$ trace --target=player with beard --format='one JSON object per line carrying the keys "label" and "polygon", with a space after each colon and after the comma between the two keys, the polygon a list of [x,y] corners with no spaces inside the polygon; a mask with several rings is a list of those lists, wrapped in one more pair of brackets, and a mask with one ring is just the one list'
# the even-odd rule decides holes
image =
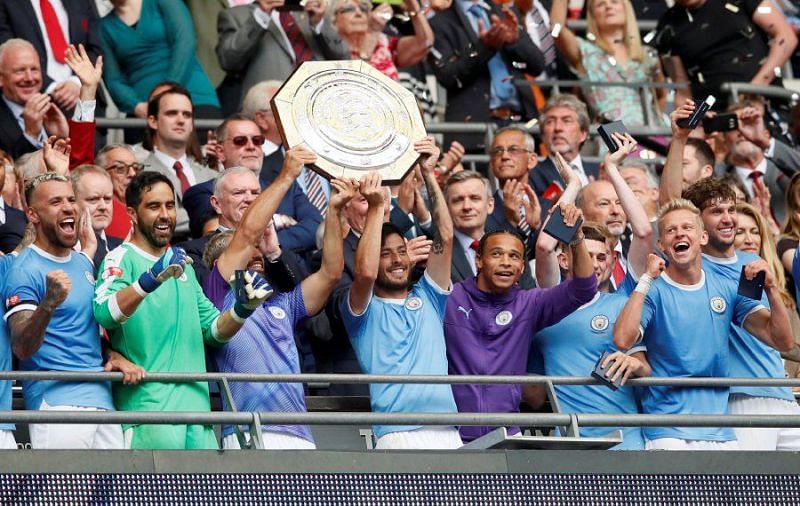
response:
{"label": "player with beard", "polygon": [[[768,345],[780,350],[790,350],[794,344],[788,316],[767,263],[759,259],[745,266],[745,278],[752,279],[760,272],[766,272],[765,288],[772,312],[759,302],[737,294],[737,281],[708,267],[701,257],[701,250],[709,241],[700,212],[689,200],[675,199],[663,207],[659,219],[659,245],[669,260],[664,272],[655,280],[650,272],[642,276],[614,325],[614,343],[622,350],[629,349],[642,335],[654,377],[727,377],[730,368],[729,357],[730,327],[734,322]],[[641,397],[642,411],[647,414],[724,414],[728,412],[729,388],[681,387],[659,387],[643,387]],[[686,450],[738,449],[734,432],[731,428],[648,427],[643,429],[647,449]],[[691,308],[691,317],[679,317],[687,308]]]}
{"label": "player with beard", "polygon": [[[738,222],[736,206],[736,196],[730,186],[713,179],[706,179],[697,182],[684,191],[684,196],[701,210],[701,216],[708,234],[708,244],[703,247],[704,269],[711,271],[728,278],[733,282],[738,282],[743,266],[761,259],[758,255],[736,250],[734,244]],[[740,325],[733,324],[731,328],[730,353],[730,376],[750,378],[785,378],[785,370],[781,354],[773,347],[761,341]],[[800,414],[800,409],[790,387],[738,387],[731,387],[728,405],[731,414]],[[800,449],[800,430],[793,428],[735,428],[741,450],[796,451]],[[774,310],[773,299],[767,289],[761,303]]]}
{"label": "player with beard", "polygon": [[[204,343],[214,346],[222,346],[238,331],[244,321],[267,296],[267,292],[260,289],[265,282],[258,274],[251,277],[245,290],[237,290],[237,301],[232,309],[221,314],[204,295],[183,249],[168,246],[176,225],[175,194],[170,180],[164,175],[153,172],[143,172],[132,180],[126,191],[127,210],[133,224],[133,238],[107,255],[101,268],[94,301],[94,312],[98,322],[108,330],[112,346],[129,360],[148,371],[167,372],[205,372]],[[114,384],[114,399],[120,410],[158,411],[210,411],[208,383],[163,383],[148,382],[140,385]],[[125,427],[125,447],[137,449],[184,449],[218,447],[212,426],[202,425],[129,425]]]}
{"label": "player with beard", "polygon": [[[532,335],[539,330],[554,324],[593,298],[597,288],[597,282],[581,230],[569,246],[575,260],[575,277],[553,288],[523,290],[518,285],[526,260],[524,241],[515,232],[499,230],[484,235],[479,243],[476,259],[478,275],[456,284],[447,303],[444,325],[449,374],[512,375],[524,374]],[[518,413],[522,389],[519,385],[452,385],[452,391],[460,412]],[[462,440],[467,442],[490,432],[494,427],[465,426],[460,428]],[[565,224],[572,226],[583,216],[574,205],[562,205]],[[519,427],[510,427],[508,433],[519,433]]]}
{"label": "player with beard", "polygon": [[[361,367],[367,374],[391,374],[402,375],[425,374],[447,375],[447,362],[442,324],[451,284],[450,277],[453,234],[453,227],[442,192],[435,179],[434,170],[440,152],[429,137],[414,143],[414,147],[421,155],[420,164],[431,203],[434,237],[423,278],[411,287],[409,282],[412,265],[402,234],[392,224],[383,224],[384,206],[386,195],[378,173],[369,173],[360,181],[360,192],[368,203],[366,223],[356,250],[354,281],[342,303],[341,314]],[[370,391],[372,411],[385,413],[410,412],[457,412],[452,392],[449,385],[371,384]],[[462,445],[456,427],[424,428],[420,426],[374,426],[377,449],[453,449]]]}
{"label": "player with beard", "polygon": [[[6,313],[13,351],[20,361],[20,369],[28,371],[102,371],[104,362],[101,347],[101,337],[91,311],[94,281],[94,268],[89,254],[72,251],[79,237],[78,208],[71,183],[65,177],[49,172],[36,177],[26,184],[25,196],[29,206],[25,214],[36,229],[36,241],[20,254],[9,271],[5,289]],[[24,381],[23,386],[26,408],[30,410],[114,410],[110,384],[101,382]],[[119,425],[82,425],[32,424],[29,429],[33,448],[62,449],[119,449],[123,447],[122,431]],[[134,380],[137,374],[136,368],[117,354],[112,353],[106,369],[126,371],[126,381]],[[83,217],[88,228],[89,218]]]}

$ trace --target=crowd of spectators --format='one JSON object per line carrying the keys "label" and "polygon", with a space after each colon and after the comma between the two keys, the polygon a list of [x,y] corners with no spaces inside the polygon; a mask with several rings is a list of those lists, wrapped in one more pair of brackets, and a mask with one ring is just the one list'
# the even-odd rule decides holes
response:
{"label": "crowd of spectators", "polygon": [[[800,157],[796,109],[752,95],[729,101],[724,82],[782,85],[783,69],[797,47],[796,5],[772,0],[603,0],[571,1],[411,0],[379,4],[355,0],[307,0],[294,6],[284,0],[0,0],[0,287],[5,322],[0,326],[0,368],[33,371],[119,371],[125,379],[117,384],[25,380],[22,385],[26,410],[210,411],[208,384],[143,382],[148,372],[170,372],[451,374],[587,376],[603,353],[609,380],[622,378],[623,386],[556,386],[561,411],[582,413],[717,414],[798,414],[800,409],[790,388],[632,388],[623,384],[630,376],[783,378],[798,377],[800,323],[796,288],[800,286]],[[395,186],[383,186],[379,173],[329,180],[312,170],[318,155],[301,146],[285,146],[270,100],[293,71],[306,60],[361,59],[414,93],[426,120],[495,123],[494,135],[458,133],[413,140],[420,161]],[[542,410],[545,388],[510,385],[378,385],[330,385],[330,394],[369,394],[373,412],[518,412],[522,404]],[[218,448],[217,436],[207,425],[30,425],[34,448]],[[620,449],[799,449],[800,429],[626,427]],[[376,448],[454,448],[487,434],[494,427],[427,427],[375,426]],[[242,411],[305,412],[305,390],[301,384],[233,383],[230,400]],[[611,151],[592,140],[592,124],[621,119],[627,126],[670,126],[671,136],[654,138],[615,133]],[[313,434],[305,425],[266,425],[261,428],[266,448],[313,449]],[[109,142],[94,120],[113,110],[147,121],[143,131],[128,130],[124,143]],[[718,99],[709,119],[728,113],[735,125],[722,133],[681,126],[708,94]],[[563,243],[543,230],[557,215],[576,230],[573,240]],[[749,281],[763,275],[763,297],[758,301],[737,293],[740,276]],[[585,81],[571,92],[551,92],[546,82],[557,77]],[[223,448],[238,448],[246,441],[231,427],[222,427]],[[13,425],[0,426],[0,447],[15,447]],[[11,410],[11,381],[0,386],[0,410]],[[217,129],[199,132],[195,119],[220,119]],[[466,165],[465,154],[488,154],[488,164]],[[658,21],[655,32],[642,36],[637,20]],[[580,434],[598,437],[612,429],[587,427]],[[585,32],[571,28],[568,20],[584,17]],[[659,164],[640,145],[663,153]]]}

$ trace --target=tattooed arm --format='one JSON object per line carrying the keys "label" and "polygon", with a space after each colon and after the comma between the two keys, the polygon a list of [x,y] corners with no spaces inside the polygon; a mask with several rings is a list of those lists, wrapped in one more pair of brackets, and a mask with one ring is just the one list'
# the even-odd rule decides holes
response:
{"label": "tattooed arm", "polygon": [[430,136],[415,143],[414,148],[421,154],[420,165],[430,200],[433,224],[432,228],[433,236],[433,242],[427,264],[426,273],[441,289],[448,289],[451,285],[451,266],[453,231],[453,225],[441,190],[433,172],[439,156],[439,150]]}

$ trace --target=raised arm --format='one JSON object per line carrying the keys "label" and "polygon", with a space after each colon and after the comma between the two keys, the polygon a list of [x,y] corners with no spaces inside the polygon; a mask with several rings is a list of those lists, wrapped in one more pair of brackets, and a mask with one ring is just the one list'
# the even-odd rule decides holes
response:
{"label": "raised arm", "polygon": [[659,204],[664,205],[671,200],[681,197],[683,185],[683,162],[684,152],[690,130],[678,126],[677,121],[690,117],[695,108],[693,100],[685,99],[683,105],[673,111],[670,115],[672,134],[672,139],[662,174],[659,189]]}
{"label": "raised arm", "polygon": [[553,32],[554,42],[559,51],[571,66],[578,68],[582,67],[580,49],[578,40],[576,36],[567,26],[567,12],[568,4],[567,0],[553,0],[550,13],[550,23],[553,28]]}
{"label": "raised arm", "polygon": [[434,35],[427,18],[421,11],[417,0],[403,0],[403,7],[410,17],[415,35],[403,36],[398,41],[397,50],[395,61],[398,68],[401,68],[413,65],[423,60],[433,45],[434,39]]}
{"label": "raised arm", "polygon": [[752,313],[744,320],[743,327],[749,332],[766,344],[781,352],[789,352],[794,346],[794,339],[787,310],[780,295],[780,291],[777,286],[771,270],[765,260],[761,259],[745,265],[745,277],[751,281],[759,272],[764,271],[766,276],[764,285],[770,306],[770,310],[762,309]]}
{"label": "raised arm", "polygon": [[[561,280],[560,269],[555,251],[559,242],[547,233],[539,233],[536,244],[535,269],[536,280],[538,288],[548,288],[557,285]],[[549,214],[542,227],[546,226],[552,212],[558,206],[564,204],[574,204],[581,187],[580,180],[577,175],[569,166],[560,153],[555,153],[556,166],[562,178],[566,183],[566,187],[559,198],[555,205],[551,207]]]}
{"label": "raised arm", "polygon": [[353,313],[357,315],[363,314],[367,307],[372,296],[374,283],[378,275],[381,246],[381,230],[383,221],[386,192],[381,186],[381,176],[375,172],[370,172],[360,180],[359,191],[367,201],[368,205],[367,216],[363,232],[359,240],[355,255],[353,283],[349,291],[348,302]]}
{"label": "raised arm", "polygon": [[757,85],[768,85],[777,77],[776,70],[781,68],[792,55],[798,43],[798,39],[783,13],[776,7],[774,2],[770,0],[763,0],[754,13],[752,19],[753,23],[770,36],[769,53],[756,74],[750,82]]}
{"label": "raised arm", "polygon": [[453,231],[453,224],[441,189],[436,180],[434,171],[440,152],[432,137],[428,137],[414,143],[414,147],[421,155],[420,166],[430,200],[432,219],[432,226],[433,242],[427,264],[426,271],[431,279],[441,288],[447,290],[451,284],[451,270]]}
{"label": "raised arm", "polygon": [[645,300],[647,294],[654,280],[659,277],[665,268],[665,261],[655,254],[650,254],[647,263],[647,271],[640,278],[638,284],[626,303],[617,319],[613,329],[614,343],[621,351],[629,350],[640,336],[640,330]]}
{"label": "raised arm", "polygon": [[46,277],[46,294],[34,310],[21,309],[16,312],[10,313],[7,320],[10,332],[12,352],[21,360],[27,360],[36,353],[43,343],[46,329],[55,310],[67,297],[72,287],[69,277],[63,270],[57,270],[48,273]]}
{"label": "raised arm", "polygon": [[332,193],[324,225],[323,245],[321,249],[322,253],[322,261],[320,269],[301,282],[301,286],[307,314],[314,315],[324,307],[329,297],[342,275],[344,267],[343,248],[342,211],[347,203],[354,197],[358,190],[358,185],[353,179],[333,179],[331,183]]}
{"label": "raised arm", "polygon": [[308,149],[298,146],[287,151],[282,170],[275,180],[265,189],[247,209],[230,243],[217,260],[217,268],[224,280],[230,279],[235,270],[244,268],[252,257],[269,223],[281,202],[293,183],[299,175],[304,165],[315,163],[316,155]]}
{"label": "raised arm", "polygon": [[628,264],[637,275],[645,271],[648,256],[653,249],[652,228],[645,209],[619,172],[619,166],[622,162],[636,147],[636,142],[631,135],[615,133],[614,138],[619,148],[616,152],[607,154],[605,158],[605,165],[606,173],[614,187],[631,227],[633,234],[628,254]]}

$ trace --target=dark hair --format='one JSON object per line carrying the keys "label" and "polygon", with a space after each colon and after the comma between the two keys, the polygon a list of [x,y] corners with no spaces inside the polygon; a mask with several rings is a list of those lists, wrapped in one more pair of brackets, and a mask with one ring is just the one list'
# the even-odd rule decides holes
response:
{"label": "dark hair", "polygon": [[159,183],[163,183],[167,184],[174,195],[174,187],[171,181],[164,175],[158,172],[148,171],[144,171],[133,178],[126,190],[125,196],[126,198],[126,206],[136,209],[142,201],[142,196],[145,191],[150,191],[152,187]]}
{"label": "dark hair", "polygon": [[719,200],[729,200],[736,203],[736,195],[732,188],[727,184],[712,177],[697,181],[691,185],[682,192],[682,197],[692,202],[701,212],[707,207]]}
{"label": "dark hair", "polygon": [[155,95],[148,100],[148,116],[158,116],[160,105],[160,100],[165,96],[169,94],[177,94],[186,96],[192,104],[192,108],[194,111],[194,106],[190,92],[184,87],[178,83],[164,82],[153,88],[154,89],[160,86],[169,85],[169,87],[163,91]]}
{"label": "dark hair", "polygon": [[518,232],[514,230],[503,228],[487,232],[480,238],[477,254],[483,256],[484,247],[487,240],[491,237],[497,235],[503,234],[507,234],[512,236],[516,238],[522,243],[523,249],[523,258],[527,258],[527,246],[525,238]]}
{"label": "dark hair", "polygon": [[381,247],[382,247],[387,237],[393,234],[396,234],[403,238],[405,237],[401,230],[395,225],[391,223],[387,222],[382,224],[381,233]]}
{"label": "dark hair", "polygon": [[215,133],[218,142],[222,143],[226,138],[228,128],[231,122],[244,121],[248,122],[253,123],[253,120],[247,116],[241,113],[236,113],[224,119],[222,123],[216,128]]}
{"label": "dark hair", "polygon": [[701,166],[708,165],[714,167],[716,160],[714,153],[710,145],[705,140],[694,138],[688,138],[686,142],[686,146],[692,146],[695,150],[695,156],[701,165]]}

